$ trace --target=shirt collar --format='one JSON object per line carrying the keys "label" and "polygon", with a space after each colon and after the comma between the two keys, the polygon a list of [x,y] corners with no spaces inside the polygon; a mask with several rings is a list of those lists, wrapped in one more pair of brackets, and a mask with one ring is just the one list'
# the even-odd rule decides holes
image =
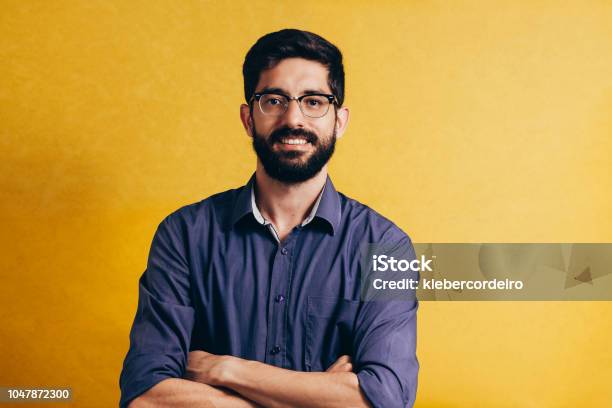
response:
{"label": "shirt collar", "polygon": [[[341,216],[340,198],[329,176],[327,176],[326,182],[311,211],[301,225],[304,226],[311,222],[314,218],[319,218],[327,222],[331,228],[332,235],[337,231]],[[269,222],[264,219],[256,205],[255,200],[254,186],[255,180],[255,174],[253,174],[245,186],[240,191],[236,199],[231,219],[231,226],[233,226],[241,219],[249,213],[251,213],[257,222],[266,226]]]}
{"label": "shirt collar", "polygon": [[[270,221],[266,220],[261,213],[257,207],[254,188],[251,188],[251,206],[253,215],[259,224],[266,225],[270,224]],[[304,226],[311,222],[314,218],[321,201],[325,187],[324,186],[308,216],[305,218],[301,224],[301,226]]]}

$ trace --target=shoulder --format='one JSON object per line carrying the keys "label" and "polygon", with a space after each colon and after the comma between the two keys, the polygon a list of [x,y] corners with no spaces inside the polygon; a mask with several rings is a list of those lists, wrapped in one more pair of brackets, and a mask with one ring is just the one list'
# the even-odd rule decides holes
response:
{"label": "shoulder", "polygon": [[357,234],[369,242],[391,242],[406,241],[411,242],[410,236],[392,221],[367,205],[345,195],[345,194],[338,192],[341,205],[341,228],[352,235]]}
{"label": "shoulder", "polygon": [[214,194],[197,202],[185,205],[172,212],[163,219],[160,226],[164,226],[178,232],[192,231],[195,229],[207,228],[211,226],[223,226],[231,217],[238,195],[247,187],[243,186],[238,188],[228,190]]}

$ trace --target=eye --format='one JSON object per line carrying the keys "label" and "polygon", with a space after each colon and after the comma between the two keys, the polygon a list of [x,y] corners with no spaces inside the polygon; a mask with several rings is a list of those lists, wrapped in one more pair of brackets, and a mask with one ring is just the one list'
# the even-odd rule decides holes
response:
{"label": "eye", "polygon": [[283,106],[287,104],[287,100],[286,99],[283,95],[275,94],[263,94],[260,101],[263,107],[264,106],[272,108],[275,108]]}
{"label": "eye", "polygon": [[280,99],[273,97],[271,97],[267,99],[266,98],[265,103],[266,103],[273,106],[280,104],[282,104],[281,103]]}
{"label": "eye", "polygon": [[323,106],[328,102],[327,99],[321,96],[317,96],[313,95],[314,96],[309,96],[305,98],[302,102],[309,108],[319,108]]}

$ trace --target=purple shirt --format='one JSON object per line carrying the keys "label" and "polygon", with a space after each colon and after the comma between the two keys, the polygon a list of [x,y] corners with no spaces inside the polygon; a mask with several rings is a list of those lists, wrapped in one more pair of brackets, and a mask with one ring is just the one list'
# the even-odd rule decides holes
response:
{"label": "purple shirt", "polygon": [[350,354],[361,388],[374,408],[412,407],[415,399],[419,364],[416,355],[416,300],[362,301],[360,272],[360,246],[364,243],[378,243],[401,247],[413,260],[415,256],[410,238],[391,222],[366,206],[336,191],[329,177],[311,217],[297,227],[280,243],[252,203],[253,175],[246,186],[214,195],[200,202],[181,208],[162,221],[153,240],[146,269],[140,279],[138,307],[130,335],[130,347],[124,362],[120,380],[121,394],[120,407],[126,407],[130,401],[164,379],[183,377],[189,350],[202,350],[221,355],[232,355],[298,371],[324,371],[341,355]]}

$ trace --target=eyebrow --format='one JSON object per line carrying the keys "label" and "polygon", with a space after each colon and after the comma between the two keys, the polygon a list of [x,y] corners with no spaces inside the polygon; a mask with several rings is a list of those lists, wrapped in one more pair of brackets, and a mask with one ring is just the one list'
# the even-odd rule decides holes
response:
{"label": "eyebrow", "polygon": [[329,94],[329,93],[324,91],[321,89],[316,89],[312,90],[306,90],[302,93],[305,94]]}
{"label": "eyebrow", "polygon": [[[275,93],[285,95],[290,97],[289,92],[281,88],[273,87],[267,87],[255,93]],[[330,93],[326,92],[321,89],[308,89],[303,91],[302,95],[317,94],[323,94],[327,95],[332,93]]]}

